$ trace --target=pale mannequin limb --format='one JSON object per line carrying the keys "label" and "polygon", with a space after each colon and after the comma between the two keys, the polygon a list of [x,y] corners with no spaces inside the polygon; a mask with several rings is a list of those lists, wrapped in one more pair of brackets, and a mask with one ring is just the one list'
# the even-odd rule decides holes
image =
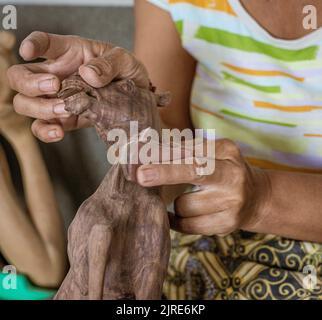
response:
{"label": "pale mannequin limb", "polygon": [[4,223],[0,223],[0,244],[1,252],[8,261],[17,267],[18,271],[27,275],[35,283],[42,286],[53,287],[59,285],[65,273],[66,264],[65,249],[65,242],[63,232],[63,227],[49,176],[44,163],[38,146],[30,131],[29,121],[25,118],[17,115],[12,112],[0,119],[0,132],[12,146],[14,150],[20,165],[25,194],[28,213],[24,212],[17,199],[10,177],[3,150],[1,154],[1,163],[4,173],[0,186],[0,197],[1,201],[0,220]]}
{"label": "pale mannequin limb", "polygon": [[[46,287],[58,287],[65,274],[66,264],[65,243],[63,226],[48,173],[44,163],[37,143],[30,130],[30,121],[26,117],[16,114],[11,103],[12,93],[6,78],[3,75],[0,79],[1,90],[0,101],[0,133],[11,145],[19,162],[24,190],[26,204],[28,212],[23,209],[12,183],[9,168],[4,151],[0,148],[0,164],[1,168],[0,179],[0,251],[7,262],[15,266],[18,271],[28,276],[35,284]],[[15,42],[14,36],[7,32],[0,32],[0,53],[2,58],[0,68],[1,74],[5,75],[5,70],[16,61],[11,50]]]}

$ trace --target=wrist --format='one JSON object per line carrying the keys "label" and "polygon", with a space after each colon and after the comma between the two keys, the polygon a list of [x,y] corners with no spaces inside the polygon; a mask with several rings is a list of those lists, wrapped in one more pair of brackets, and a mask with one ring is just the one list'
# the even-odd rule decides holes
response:
{"label": "wrist", "polygon": [[240,229],[247,231],[256,232],[258,228],[265,219],[266,221],[266,217],[270,212],[272,201],[272,185],[269,173],[269,171],[255,167],[250,167],[249,169],[251,172],[251,179],[249,194],[249,198],[248,203],[245,207],[245,214],[246,218],[242,224]]}

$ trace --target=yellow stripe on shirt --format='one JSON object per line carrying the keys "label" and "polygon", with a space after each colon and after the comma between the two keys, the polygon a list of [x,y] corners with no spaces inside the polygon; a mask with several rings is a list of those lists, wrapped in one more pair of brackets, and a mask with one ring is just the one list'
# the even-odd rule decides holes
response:
{"label": "yellow stripe on shirt", "polygon": [[210,9],[224,12],[228,14],[236,16],[236,15],[229,3],[228,0],[169,0],[169,4],[184,3],[192,4],[192,5],[207,9]]}

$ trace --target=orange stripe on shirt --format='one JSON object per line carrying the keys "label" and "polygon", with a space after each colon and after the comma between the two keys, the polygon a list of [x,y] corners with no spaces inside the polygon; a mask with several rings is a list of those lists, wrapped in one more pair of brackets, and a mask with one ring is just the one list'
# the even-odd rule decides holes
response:
{"label": "orange stripe on shirt", "polygon": [[249,75],[260,76],[266,76],[271,77],[282,76],[287,77],[293,79],[297,81],[303,82],[304,80],[304,78],[294,76],[285,72],[280,71],[268,70],[258,70],[243,68],[226,63],[221,63],[228,68],[237,72]]}
{"label": "orange stripe on shirt", "polygon": [[322,106],[312,106],[308,105],[304,106],[286,106],[278,105],[266,102],[260,101],[254,101],[254,106],[260,108],[274,109],[277,110],[284,112],[309,112],[322,109]]}
{"label": "orange stripe on shirt", "polygon": [[305,136],[304,137],[318,138],[322,138],[322,134],[311,134],[307,133],[303,135]]}
{"label": "orange stripe on shirt", "polygon": [[202,112],[209,114],[221,119],[224,119],[224,116],[223,116],[218,113],[211,111],[208,110],[200,107],[196,105],[192,104],[191,107]]}
{"label": "orange stripe on shirt", "polygon": [[227,13],[236,16],[236,14],[233,10],[228,1],[229,0],[169,0],[170,5],[171,4],[182,3],[187,3],[200,7],[207,9],[209,9],[226,12]]}
{"label": "orange stripe on shirt", "polygon": [[275,170],[293,172],[309,173],[322,174],[322,168],[320,169],[316,169],[297,167],[293,167],[286,165],[273,162],[267,160],[259,159],[248,157],[246,157],[247,162],[251,165],[254,166],[264,169],[269,170]]}

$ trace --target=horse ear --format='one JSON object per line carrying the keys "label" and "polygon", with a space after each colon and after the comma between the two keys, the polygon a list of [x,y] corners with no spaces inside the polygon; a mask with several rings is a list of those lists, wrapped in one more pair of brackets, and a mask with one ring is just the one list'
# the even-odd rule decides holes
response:
{"label": "horse ear", "polygon": [[171,93],[169,92],[165,92],[163,93],[156,93],[155,95],[157,103],[157,106],[161,107],[166,106],[168,106],[171,102]]}
{"label": "horse ear", "polygon": [[16,42],[16,39],[13,33],[6,31],[0,31],[0,47],[1,47],[7,50],[11,50],[14,46]]}

